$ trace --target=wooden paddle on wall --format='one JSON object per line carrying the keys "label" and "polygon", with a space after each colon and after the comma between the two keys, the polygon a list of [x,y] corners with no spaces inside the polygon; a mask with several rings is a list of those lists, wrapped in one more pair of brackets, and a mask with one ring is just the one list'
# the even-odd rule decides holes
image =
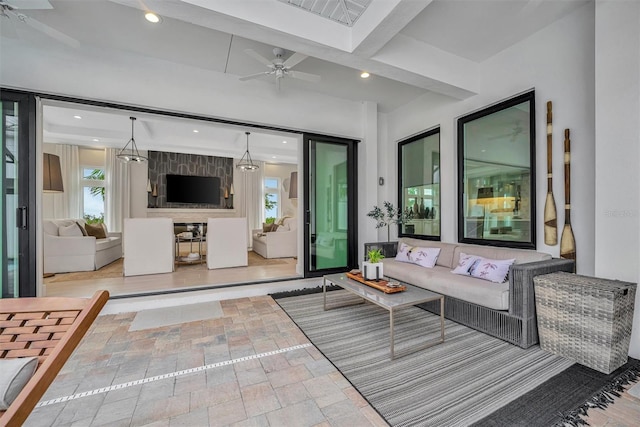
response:
{"label": "wooden paddle on wall", "polygon": [[565,129],[564,133],[565,137],[564,142],[564,164],[565,186],[565,222],[561,238],[560,249],[560,255],[562,258],[576,260],[576,248],[574,236],[571,226],[570,217],[570,212],[571,208],[570,201],[570,129]]}
{"label": "wooden paddle on wall", "polygon": [[544,240],[546,245],[556,245],[558,232],[557,229],[557,214],[555,200],[553,195],[552,178],[552,102],[548,100],[547,105],[547,178],[548,190],[545,203],[544,214]]}

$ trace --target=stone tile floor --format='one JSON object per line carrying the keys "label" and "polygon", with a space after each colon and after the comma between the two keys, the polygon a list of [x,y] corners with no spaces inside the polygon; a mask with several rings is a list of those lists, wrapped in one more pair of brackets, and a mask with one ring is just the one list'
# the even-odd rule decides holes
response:
{"label": "stone tile floor", "polygon": [[[26,426],[354,426],[387,426],[385,422],[323,355],[312,346],[304,335],[269,296],[254,297],[220,301],[222,315],[203,320],[134,331],[128,331],[137,313],[112,314],[99,317],[44,396],[43,402],[95,390],[86,396],[36,408],[26,422]],[[173,373],[212,364],[210,369],[139,383],[141,379]],[[120,384],[128,385],[121,388],[99,389]]]}
{"label": "stone tile floor", "polygon": [[[212,302],[211,316],[203,320],[134,331],[129,329],[136,318],[137,312],[103,315],[98,318],[43,398],[44,402],[88,392],[86,396],[46,405],[35,409],[25,424],[29,427],[54,426],[217,426],[387,426],[385,422],[323,355],[313,347],[299,329],[268,295]],[[590,410],[587,422],[593,426],[619,427],[640,425],[640,399],[626,392],[607,408]],[[210,368],[142,383],[142,379],[174,373],[211,364]],[[161,325],[172,309],[165,313],[161,310],[146,310],[144,324],[154,324],[148,317],[152,311]]]}

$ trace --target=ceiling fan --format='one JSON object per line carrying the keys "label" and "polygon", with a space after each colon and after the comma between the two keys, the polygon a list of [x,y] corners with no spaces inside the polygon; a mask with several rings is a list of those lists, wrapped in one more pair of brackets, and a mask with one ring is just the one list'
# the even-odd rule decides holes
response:
{"label": "ceiling fan", "polygon": [[245,49],[244,52],[269,68],[270,70],[246,76],[240,78],[241,81],[244,81],[257,78],[264,75],[274,75],[276,79],[276,87],[279,91],[281,80],[286,76],[295,78],[315,83],[322,78],[318,75],[294,70],[290,69],[308,57],[300,53],[295,53],[286,60],[282,59],[285,53],[284,49],[274,47],[273,53],[276,57],[272,60],[267,59],[252,49]]}
{"label": "ceiling fan", "polygon": [[500,139],[509,138],[511,142],[515,142],[516,139],[525,129],[521,126],[519,121],[516,121],[514,126],[510,132],[488,138],[488,140],[496,140]]}
{"label": "ceiling fan", "polygon": [[21,24],[25,24],[49,37],[74,48],[80,47],[80,43],[75,39],[19,11],[28,9],[32,10],[39,9],[53,9],[53,6],[46,0],[37,0],[29,2],[22,0],[10,0],[8,1],[0,1],[0,19],[7,19]]}

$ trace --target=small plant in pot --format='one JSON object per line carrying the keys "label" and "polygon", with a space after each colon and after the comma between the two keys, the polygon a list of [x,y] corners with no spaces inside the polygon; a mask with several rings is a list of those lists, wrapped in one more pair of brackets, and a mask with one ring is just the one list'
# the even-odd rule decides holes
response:
{"label": "small plant in pot", "polygon": [[367,252],[367,257],[368,261],[363,261],[363,275],[365,279],[370,280],[377,280],[382,279],[383,275],[383,264],[381,261],[384,257],[380,248],[376,250],[371,250]]}

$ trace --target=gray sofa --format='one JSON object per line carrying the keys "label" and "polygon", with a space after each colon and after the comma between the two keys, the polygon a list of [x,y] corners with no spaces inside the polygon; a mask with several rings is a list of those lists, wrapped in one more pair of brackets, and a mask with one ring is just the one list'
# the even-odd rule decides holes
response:
{"label": "gray sofa", "polygon": [[[384,275],[388,277],[445,295],[445,317],[488,334],[525,348],[538,343],[538,337],[535,308],[533,277],[542,274],[558,271],[574,272],[574,264],[573,260],[553,259],[549,254],[528,250],[436,242],[409,238],[401,238],[399,244],[403,242],[413,247],[436,247],[441,249],[434,268],[425,268],[418,265],[398,261],[390,257],[384,259]],[[455,275],[450,271],[458,264],[460,253],[480,256],[491,259],[516,259],[510,268],[507,282],[499,284],[469,276]],[[422,305],[429,311],[439,314],[440,310],[439,302]]]}

